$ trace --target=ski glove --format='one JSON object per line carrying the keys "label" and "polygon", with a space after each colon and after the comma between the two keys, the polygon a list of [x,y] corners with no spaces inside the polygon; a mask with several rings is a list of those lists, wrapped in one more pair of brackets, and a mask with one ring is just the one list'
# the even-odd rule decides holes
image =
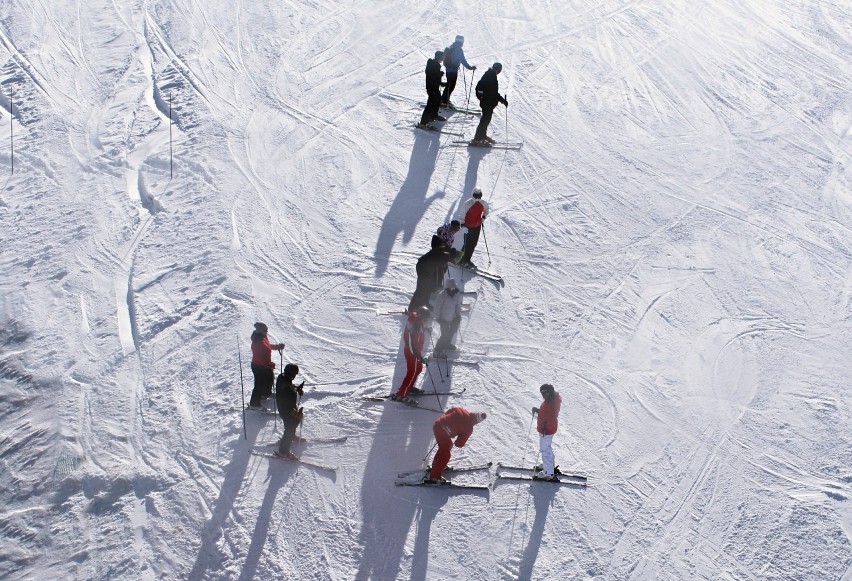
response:
{"label": "ski glove", "polygon": [[539,408],[537,407],[532,407],[532,414],[534,415],[538,413],[539,412]]}
{"label": "ski glove", "polygon": [[428,361],[429,361],[428,357],[421,357],[421,361],[424,365],[428,365]]}

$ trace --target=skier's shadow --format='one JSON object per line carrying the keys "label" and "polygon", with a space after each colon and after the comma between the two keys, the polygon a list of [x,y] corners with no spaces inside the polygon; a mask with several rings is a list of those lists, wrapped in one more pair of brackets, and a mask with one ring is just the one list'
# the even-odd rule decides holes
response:
{"label": "skier's shadow", "polygon": [[224,556],[220,555],[217,548],[218,542],[223,533],[223,527],[227,524],[250,462],[253,457],[248,451],[256,442],[259,433],[265,426],[265,422],[257,418],[252,418],[246,425],[248,440],[243,442],[242,433],[233,448],[233,456],[230,462],[224,470],[224,478],[210,518],[204,525],[201,535],[201,545],[194,565],[188,576],[190,580],[206,578],[208,569],[217,569]]}
{"label": "skier's shadow", "polygon": [[469,156],[468,165],[465,175],[465,179],[462,192],[462,199],[460,203],[469,198],[473,189],[477,184],[477,179],[479,166],[486,154],[492,150],[482,147],[468,147]]}
{"label": "skier's shadow", "polygon": [[520,580],[531,580],[534,565],[537,559],[540,547],[548,513],[559,486],[545,483],[537,485],[531,482],[530,493],[534,500],[535,516],[523,554],[520,564],[518,578]]}
{"label": "skier's shadow", "polygon": [[404,243],[412,239],[418,223],[434,200],[444,196],[444,192],[440,190],[427,198],[427,193],[440,148],[439,133],[431,134],[417,129],[409,163],[408,173],[386,215],[382,224],[378,237],[374,255],[376,263],[375,276],[380,277],[386,272],[394,246],[400,234]]}
{"label": "skier's shadow", "polygon": [[[434,440],[432,426],[439,414],[428,410],[411,408],[395,402],[382,403],[385,408],[375,430],[372,447],[367,458],[361,488],[362,528],[358,538],[363,550],[355,580],[398,579],[406,540],[418,506],[418,492],[427,495],[430,502],[437,503],[431,516],[421,517],[420,527],[425,522],[430,524],[446,499],[447,492],[416,488],[397,488],[394,483],[398,471],[418,469],[422,466],[421,462]],[[405,361],[400,351],[392,387],[398,387],[405,372]],[[426,368],[417,384],[428,392],[434,390]],[[424,406],[437,407],[440,401],[434,396],[419,397]],[[445,384],[435,375],[436,384],[440,391],[450,390],[451,380],[445,379]],[[423,547],[422,551],[428,551],[428,529],[424,538],[418,537],[418,545]],[[441,407],[446,408],[446,395],[440,398]],[[427,552],[422,552],[424,566],[428,559]]]}
{"label": "skier's shadow", "polygon": [[429,545],[432,523],[449,498],[449,493],[432,493],[429,498],[423,498],[416,516],[417,522],[416,536],[413,553],[411,577],[411,581],[418,581],[427,579]]}
{"label": "skier's shadow", "polygon": [[[254,531],[239,578],[239,580],[249,580],[255,578],[258,563],[263,554],[267,538],[273,511],[276,507],[276,499],[280,488],[293,476],[297,477],[298,465],[275,460],[269,460],[268,485],[263,501],[259,509]],[[277,511],[283,520],[290,497],[296,488],[295,484],[290,488],[290,492],[283,504],[283,508],[279,507]]]}

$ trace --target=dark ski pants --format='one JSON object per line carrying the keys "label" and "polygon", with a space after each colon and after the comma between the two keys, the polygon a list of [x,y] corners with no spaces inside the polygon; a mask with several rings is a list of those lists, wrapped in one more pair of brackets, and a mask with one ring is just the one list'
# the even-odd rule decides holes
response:
{"label": "dark ski pants", "polygon": [[451,458],[451,451],[453,444],[451,437],[447,433],[442,425],[436,423],[433,427],[433,432],[435,436],[438,448],[432,462],[430,473],[430,478],[435,479],[440,479],[444,470],[448,464]]}
{"label": "dark ski pants", "polygon": [[435,349],[436,353],[444,351],[449,347],[459,327],[461,319],[461,315],[456,315],[456,317],[450,321],[439,320],[441,335],[435,345]]}
{"label": "dark ski pants", "polygon": [[449,104],[450,98],[453,91],[456,85],[458,76],[458,71],[454,72],[446,72],[446,84],[444,88],[443,93],[441,97],[441,103],[445,105]]}
{"label": "dark ski pants", "polygon": [[468,227],[468,231],[465,237],[464,254],[460,262],[463,266],[466,262],[470,262],[473,254],[477,246],[482,226],[475,227]]}
{"label": "dark ski pants", "polygon": [[270,368],[265,367],[252,363],[251,368],[254,378],[254,385],[250,400],[250,405],[255,407],[260,406],[262,399],[271,395],[274,382],[274,370]]}
{"label": "dark ski pants", "polygon": [[436,90],[428,92],[427,102],[422,115],[420,123],[424,125],[428,124],[437,119],[439,112],[441,96],[440,90],[436,88]]}
{"label": "dark ski pants", "polygon": [[482,112],[481,118],[476,130],[474,138],[474,141],[485,139],[496,105],[489,107],[481,104]]}
{"label": "dark ski pants", "polygon": [[284,417],[284,413],[282,411],[281,415],[284,422],[284,432],[279,442],[279,455],[287,455],[289,452],[298,427],[300,423],[300,419],[296,419],[292,417]]}

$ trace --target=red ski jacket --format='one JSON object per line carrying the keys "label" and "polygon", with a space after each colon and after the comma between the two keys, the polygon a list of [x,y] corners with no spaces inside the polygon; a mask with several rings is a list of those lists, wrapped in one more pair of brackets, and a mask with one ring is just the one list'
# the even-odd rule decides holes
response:
{"label": "red ski jacket", "polygon": [[251,347],[252,353],[252,363],[256,365],[273,369],[275,368],[275,364],[272,362],[271,355],[272,350],[284,349],[284,344],[271,344],[265,334],[256,332],[251,335],[252,343]]}
{"label": "red ski jacket", "polygon": [[462,407],[453,407],[436,420],[433,426],[441,426],[450,438],[457,437],[454,445],[460,448],[464,446],[471,435],[474,427],[478,421],[475,414]]}
{"label": "red ski jacket", "polygon": [[426,337],[424,328],[422,324],[414,311],[408,314],[408,321],[404,333],[404,347],[405,351],[409,352],[415,356],[420,357],[422,356]]}
{"label": "red ski jacket", "polygon": [[543,435],[552,435],[556,433],[558,425],[557,419],[561,406],[561,397],[558,392],[549,400],[545,400],[539,408],[537,423],[537,431]]}
{"label": "red ski jacket", "polygon": [[473,228],[481,226],[484,218],[487,214],[488,210],[487,206],[480,200],[473,199],[475,200],[467,210],[464,215],[464,224],[469,228]]}

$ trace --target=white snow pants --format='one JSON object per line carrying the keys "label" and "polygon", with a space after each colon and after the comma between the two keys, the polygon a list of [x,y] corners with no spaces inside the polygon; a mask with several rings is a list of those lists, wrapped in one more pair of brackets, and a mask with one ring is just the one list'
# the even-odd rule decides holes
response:
{"label": "white snow pants", "polygon": [[552,445],[553,435],[546,435],[540,434],[540,448],[544,475],[551,476],[554,474],[554,455],[552,449]]}

